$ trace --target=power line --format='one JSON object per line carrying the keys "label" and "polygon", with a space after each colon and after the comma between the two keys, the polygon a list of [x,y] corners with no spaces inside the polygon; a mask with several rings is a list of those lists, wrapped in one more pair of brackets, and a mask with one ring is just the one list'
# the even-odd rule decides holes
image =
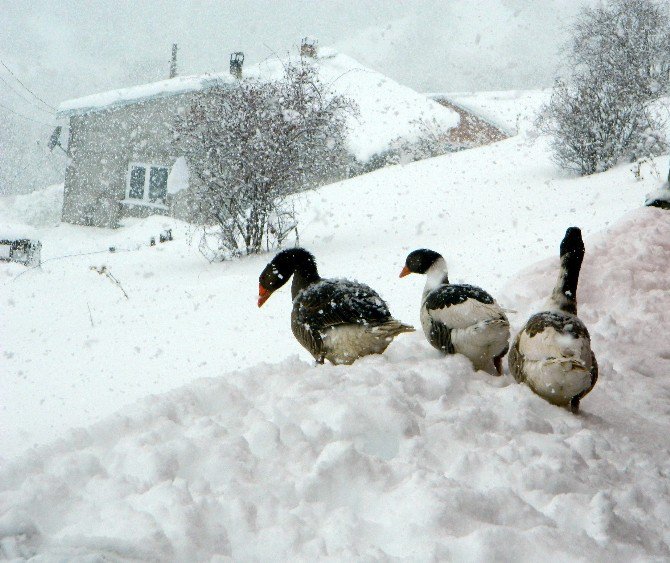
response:
{"label": "power line", "polygon": [[1,59],[0,63],[12,76],[25,89],[34,97],[41,102],[51,109],[51,110],[56,111],[56,108],[51,105],[38,96],[23,83],[7,66]]}
{"label": "power line", "polygon": [[6,85],[12,92],[25,102],[29,104],[31,107],[39,110],[50,115],[53,115],[53,112],[45,109],[41,107],[25,97],[19,92],[12,87],[1,75],[0,77],[0,81]]}
{"label": "power line", "polygon": [[24,115],[8,107],[1,104],[0,103],[0,108],[1,108],[17,116],[30,121],[44,125],[51,128],[56,126],[54,125],[56,124],[49,124],[32,118]]}

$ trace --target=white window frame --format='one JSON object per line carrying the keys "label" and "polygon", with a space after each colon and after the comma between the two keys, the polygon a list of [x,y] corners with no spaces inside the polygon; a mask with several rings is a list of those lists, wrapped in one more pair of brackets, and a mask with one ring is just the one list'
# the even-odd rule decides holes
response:
{"label": "white window frame", "polygon": [[[151,168],[166,168],[169,177],[171,167],[165,164],[144,162],[135,161],[129,163],[127,172],[125,196],[123,203],[141,205],[152,207],[163,208],[167,209],[166,201],[160,202],[151,202],[149,198],[150,172]],[[143,167],[145,171],[143,197],[142,199],[134,198],[130,198],[131,180],[131,175],[133,167]],[[167,197],[167,185],[166,187],[166,199]]]}

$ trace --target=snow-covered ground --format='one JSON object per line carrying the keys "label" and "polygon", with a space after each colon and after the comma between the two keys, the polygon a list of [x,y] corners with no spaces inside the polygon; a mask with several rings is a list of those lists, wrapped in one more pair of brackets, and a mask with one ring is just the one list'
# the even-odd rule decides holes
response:
{"label": "snow-covered ground", "polygon": [[[0,410],[0,556],[49,560],[139,559],[172,560],[389,560],[664,560],[670,558],[670,455],[667,432],[670,398],[670,213],[639,206],[662,181],[647,164],[638,181],[628,165],[581,180],[561,173],[549,160],[545,139],[537,138],[525,117],[518,136],[493,145],[375,172],[300,196],[300,243],[315,252],[322,275],[357,278],[375,287],[388,301],[394,316],[417,325],[422,277],[397,278],[407,253],[418,247],[434,248],[446,256],[452,280],[480,284],[517,313],[510,318],[517,329],[553,288],[559,244],[566,227],[580,225],[586,237],[587,253],[579,290],[580,314],[590,328],[601,377],[577,416],[548,404],[511,380],[474,372],[463,357],[440,358],[420,333],[399,336],[383,356],[363,358],[352,366],[315,366],[289,332],[289,289],[277,292],[261,310],[256,307],[257,278],[269,255],[210,265],[189,242],[189,227],[164,218],[142,219],[114,232],[68,225],[32,227],[43,243],[43,268],[27,271],[17,264],[0,264],[0,289],[3,398]],[[509,94],[505,116],[522,115],[545,94]],[[149,238],[172,226],[176,240],[150,248]],[[493,96],[481,95],[481,107],[494,107]],[[104,265],[122,287],[98,271]],[[0,222],[13,222],[5,205]],[[666,157],[654,162],[663,172]]]}

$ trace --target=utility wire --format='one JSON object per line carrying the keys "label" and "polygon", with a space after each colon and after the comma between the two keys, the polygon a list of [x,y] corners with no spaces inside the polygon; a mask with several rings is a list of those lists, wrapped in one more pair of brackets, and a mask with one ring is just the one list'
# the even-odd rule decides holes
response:
{"label": "utility wire", "polygon": [[18,91],[12,87],[0,74],[0,81],[6,85],[8,89],[12,91],[18,97],[31,106],[31,107],[48,114],[53,116],[53,112],[45,109],[34,102],[25,97]]}
{"label": "utility wire", "polygon": [[50,128],[57,126],[55,124],[51,124],[38,120],[32,118],[24,115],[4,105],[0,104],[0,108],[1,108],[17,116],[30,121],[41,124]]}
{"label": "utility wire", "polygon": [[[11,279],[10,282],[13,282],[24,274],[37,268],[41,267],[41,265],[48,262],[60,260],[73,257],[77,257],[93,255],[105,253],[111,253],[113,252],[108,249],[105,250],[72,254],[54,257],[47,259],[43,261],[39,264],[28,268],[18,274]],[[128,252],[131,252],[135,250],[140,250],[139,249],[115,249],[113,253]]]}
{"label": "utility wire", "polygon": [[0,64],[7,70],[16,81],[34,97],[45,105],[52,110],[56,111],[55,107],[46,102],[26,86],[9,68],[1,59]]}

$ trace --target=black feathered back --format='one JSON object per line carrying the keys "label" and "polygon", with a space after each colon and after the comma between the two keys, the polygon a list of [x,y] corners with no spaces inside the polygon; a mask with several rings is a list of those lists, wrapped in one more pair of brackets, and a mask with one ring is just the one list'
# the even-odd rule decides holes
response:
{"label": "black feathered back", "polygon": [[326,279],[311,285],[299,293],[294,306],[294,319],[296,323],[309,325],[312,330],[320,330],[333,326],[345,324],[352,324],[373,325],[382,323],[392,319],[388,306],[374,290],[367,285],[352,281],[341,279]]}

